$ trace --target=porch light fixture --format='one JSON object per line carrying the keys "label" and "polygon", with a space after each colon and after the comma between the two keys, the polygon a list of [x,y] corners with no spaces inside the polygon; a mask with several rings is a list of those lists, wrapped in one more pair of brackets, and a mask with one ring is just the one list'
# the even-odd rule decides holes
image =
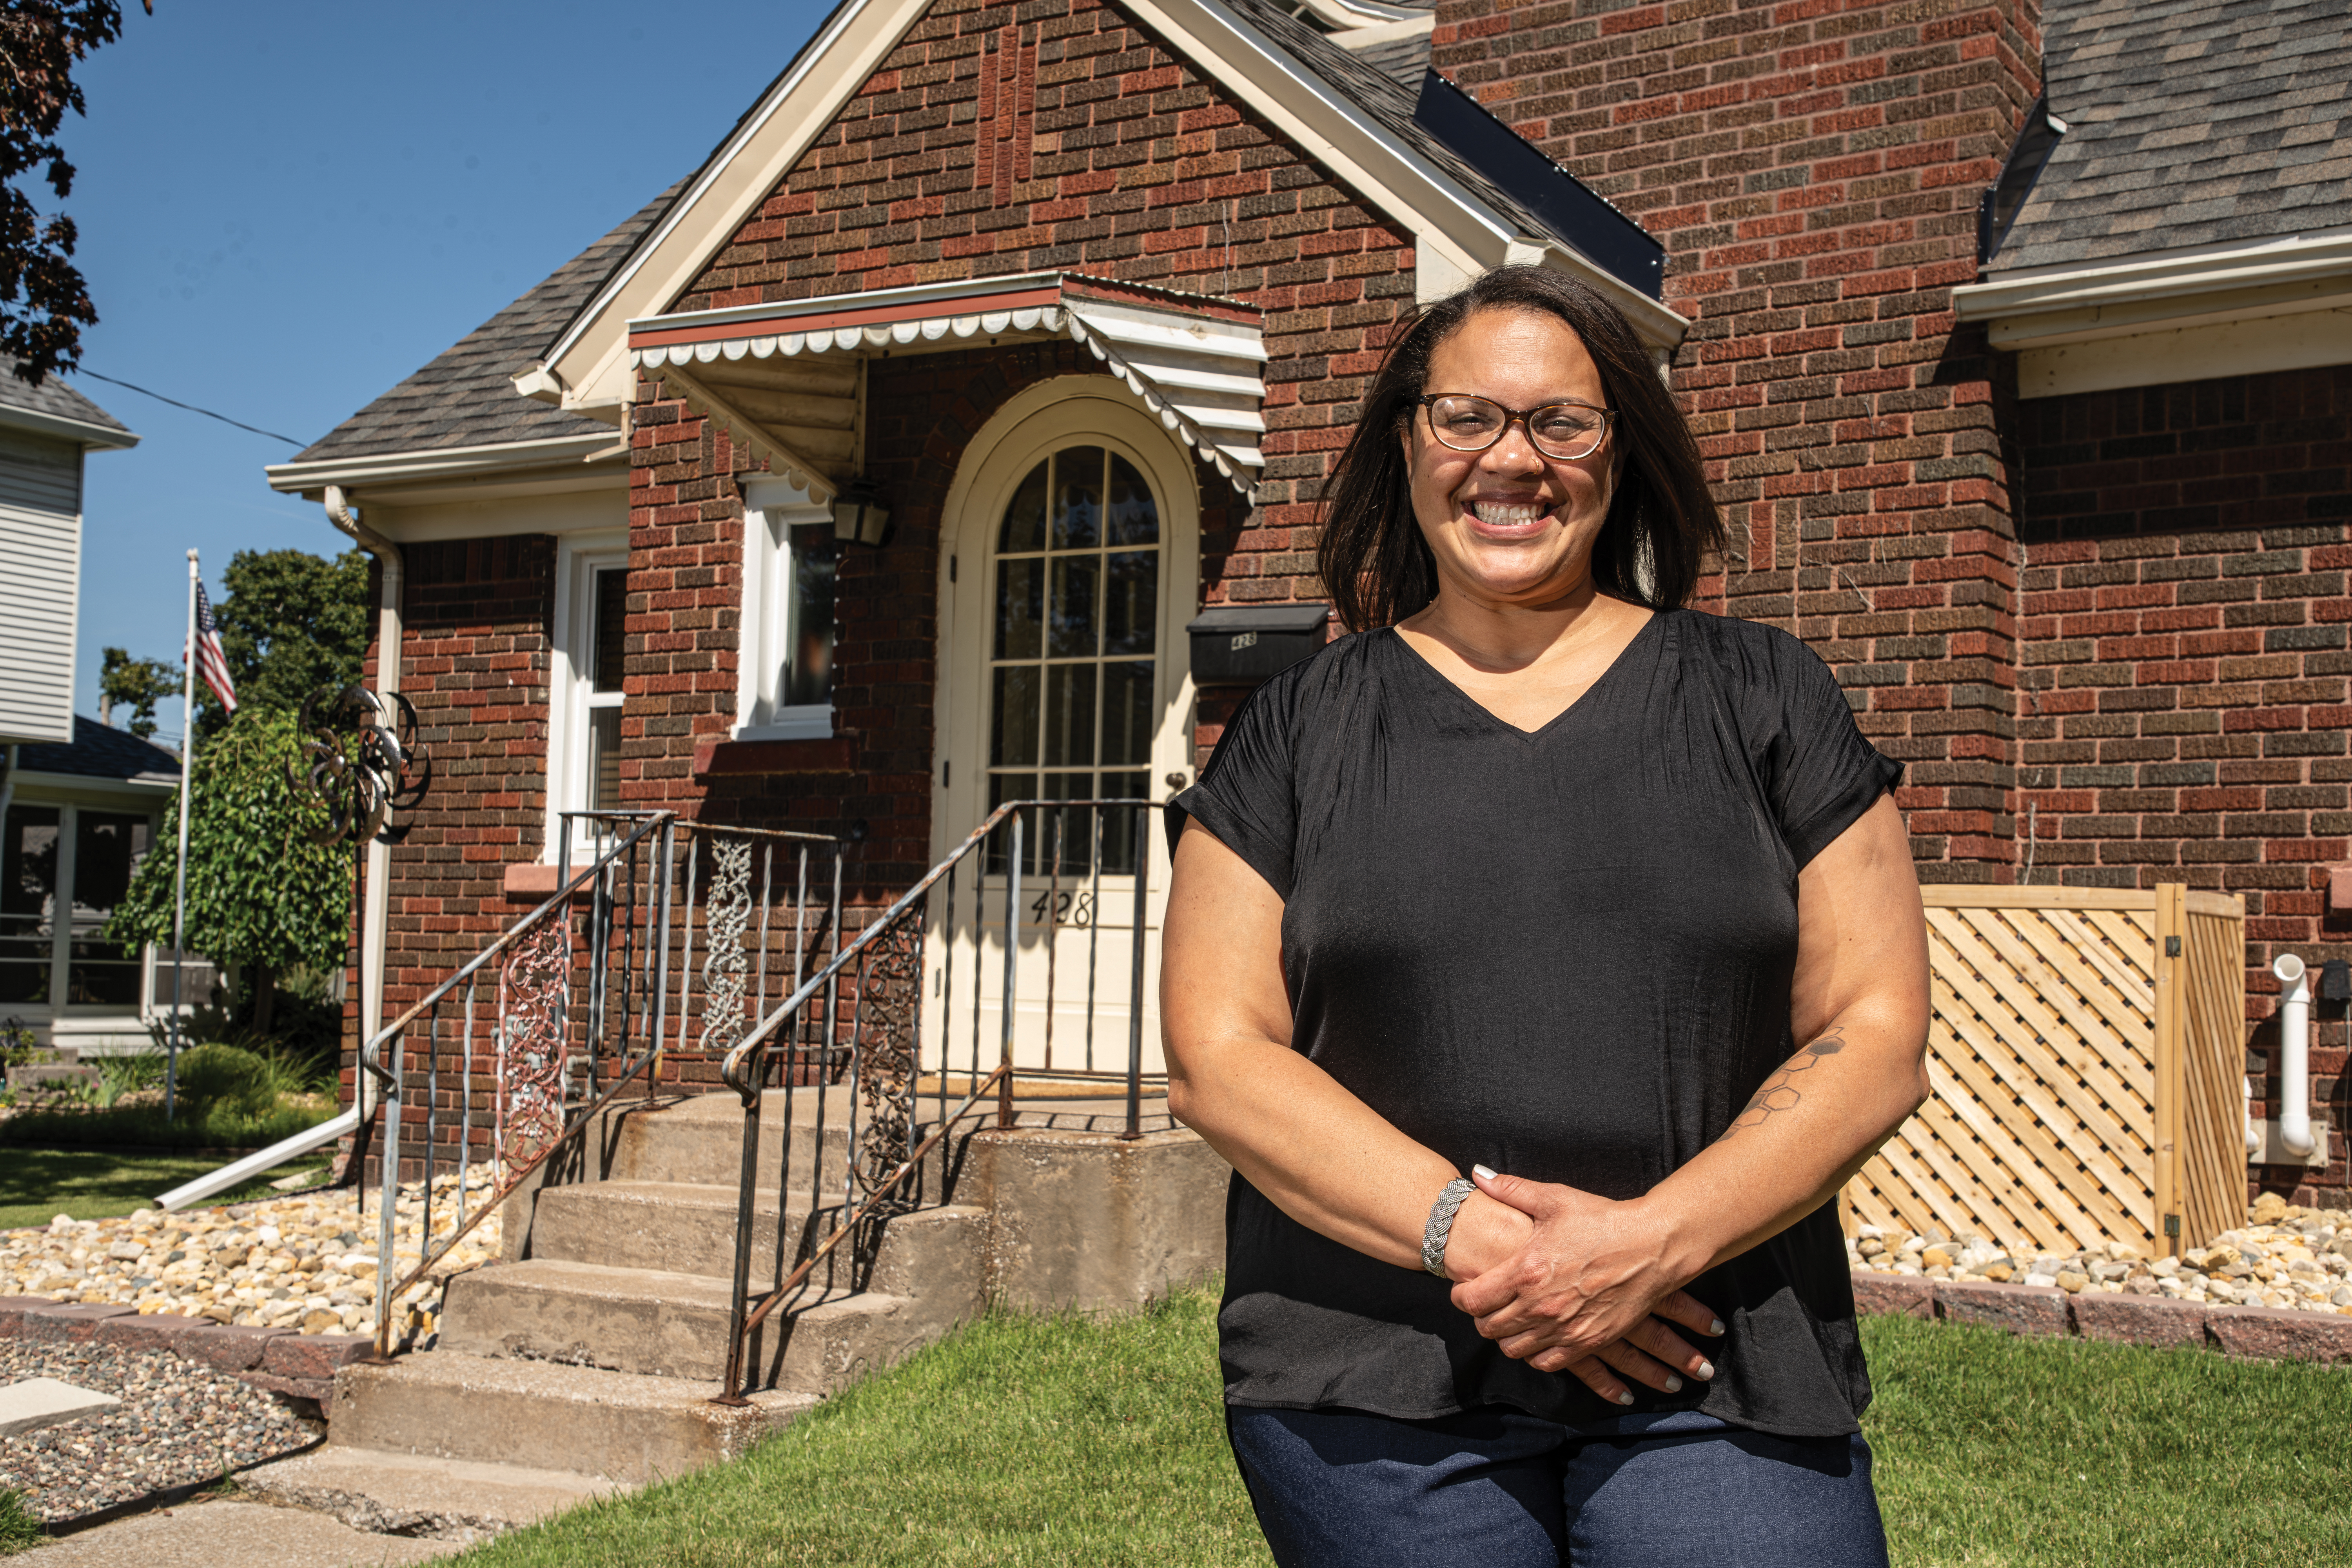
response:
{"label": "porch light fixture", "polygon": [[877,546],[882,542],[889,523],[889,511],[875,485],[863,478],[850,481],[831,503],[836,540]]}

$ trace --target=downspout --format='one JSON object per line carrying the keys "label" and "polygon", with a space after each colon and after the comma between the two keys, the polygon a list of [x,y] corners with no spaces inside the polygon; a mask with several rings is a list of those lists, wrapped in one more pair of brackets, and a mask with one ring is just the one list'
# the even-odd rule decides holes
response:
{"label": "downspout", "polygon": [[2285,953],[2277,957],[2271,969],[2284,989],[2279,1006],[2282,1053],[2280,1102],[2277,1111],[2278,1142],[2298,1162],[2310,1156],[2315,1146],[2310,1114],[2308,1075],[2310,984],[2305,963],[2299,955]]}
{"label": "downspout", "polygon": [[6,749],[5,771],[0,771],[0,827],[4,827],[7,811],[12,801],[16,784],[16,775],[19,766],[19,745],[11,742]]}
{"label": "downspout", "polygon": [[[325,487],[324,507],[333,525],[377,559],[380,570],[377,690],[386,698],[398,691],[402,659],[402,605],[405,563],[399,546],[362,522],[359,510],[350,504],[341,486]],[[380,835],[366,847],[360,988],[361,997],[359,1039],[363,1045],[383,1022],[384,972],[389,900],[389,846]],[[354,1103],[363,1121],[369,1108],[368,1074],[355,1071]]]}

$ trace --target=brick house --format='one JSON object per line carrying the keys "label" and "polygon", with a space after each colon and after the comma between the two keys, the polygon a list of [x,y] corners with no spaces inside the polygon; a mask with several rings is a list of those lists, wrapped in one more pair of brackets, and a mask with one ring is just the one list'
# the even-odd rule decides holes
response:
{"label": "brick house", "polygon": [[[2344,18],[2310,0],[2150,7],[2034,0],[1679,0],[1679,4],[1196,0],[848,0],[701,167],[415,376],[271,475],[377,541],[401,661],[383,669],[424,710],[442,778],[403,844],[376,850],[391,947],[362,988],[371,1019],[470,954],[551,857],[554,813],[605,801],[755,825],[865,827],[871,893],[904,886],[1008,794],[1112,786],[1158,795],[1196,767],[1241,689],[1193,679],[1187,627],[1199,611],[1275,628],[1322,599],[1311,573],[1319,485],[1390,325],[1484,267],[1524,259],[1573,272],[1622,304],[1696,418],[1735,541],[1706,606],[1790,626],[1838,668],[1867,733],[1908,769],[1902,798],[1927,879],[2194,885],[2245,894],[2255,990],[2274,947],[2340,956],[2352,911],[2330,908],[2328,868],[2347,858],[2345,624],[2352,374],[2345,170],[2329,156],[2346,91]],[[1024,674],[1002,643],[1006,585],[1051,570],[1145,584],[1151,609],[1061,675]],[[1013,537],[1028,487],[1076,485],[1153,514],[1149,548],[1064,552]],[[1040,755],[1003,742],[1081,679],[1103,719],[1087,754]],[[889,510],[882,543],[834,542],[834,518],[870,493]],[[2343,1035],[2326,1025],[2313,1065],[2315,1100],[2338,1100]]]}

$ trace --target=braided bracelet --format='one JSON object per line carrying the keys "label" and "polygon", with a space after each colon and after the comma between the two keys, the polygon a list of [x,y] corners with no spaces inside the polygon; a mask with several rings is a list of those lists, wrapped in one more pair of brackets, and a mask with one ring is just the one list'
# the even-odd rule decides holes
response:
{"label": "braided bracelet", "polygon": [[1450,1231],[1459,1207],[1475,1189],[1473,1182],[1466,1178],[1456,1178],[1447,1184],[1433,1206],[1425,1226],[1422,1249],[1422,1262],[1426,1272],[1446,1279],[1444,1258]]}

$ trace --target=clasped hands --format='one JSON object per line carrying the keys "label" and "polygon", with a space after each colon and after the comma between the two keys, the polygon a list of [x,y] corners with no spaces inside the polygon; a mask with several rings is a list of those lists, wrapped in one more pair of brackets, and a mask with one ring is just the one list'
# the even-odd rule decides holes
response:
{"label": "clasped hands", "polygon": [[1474,1198],[1458,1213],[1445,1255],[1449,1274],[1457,1280],[1451,1299],[1504,1353],[1543,1372],[1567,1372],[1614,1404],[1633,1403],[1624,1378],[1670,1394],[1683,1387],[1683,1378],[1712,1379],[1713,1363],[1670,1324],[1712,1338],[1725,1331],[1715,1312],[1682,1291],[1661,1222],[1638,1200],[1617,1203],[1575,1188],[1496,1174],[1478,1166],[1472,1178],[1486,1205]]}

